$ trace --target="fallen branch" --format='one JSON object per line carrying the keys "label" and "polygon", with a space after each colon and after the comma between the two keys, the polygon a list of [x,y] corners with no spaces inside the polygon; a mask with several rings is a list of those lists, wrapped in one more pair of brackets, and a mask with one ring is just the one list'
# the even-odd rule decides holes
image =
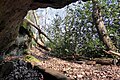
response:
{"label": "fallen branch", "polygon": [[85,60],[75,61],[75,63],[81,64],[94,65],[98,64],[105,65],[119,65],[120,64],[120,60],[118,58],[118,60],[110,58],[95,58],[91,60]]}
{"label": "fallen branch", "polygon": [[109,51],[103,50],[105,53],[109,54],[113,54],[120,57],[120,53],[110,50]]}
{"label": "fallen branch", "polygon": [[33,37],[32,37],[37,44],[38,46],[47,51],[50,51],[47,47],[42,45],[38,43],[36,39]]}
{"label": "fallen branch", "polygon": [[38,25],[36,25],[31,21],[29,19],[25,18],[24,20],[26,21],[31,25],[38,30],[39,34],[41,34],[45,36],[49,41],[53,43],[51,39],[43,32],[36,26]]}
{"label": "fallen branch", "polygon": [[[50,51],[47,47],[39,43],[33,34],[27,34],[28,35],[28,37],[32,38],[36,43],[41,48],[47,51]],[[36,29],[40,30],[35,24],[28,20],[27,22],[30,23],[31,25],[33,24]],[[32,31],[31,30],[28,31],[28,33],[32,33]],[[26,19],[27,20],[27,19]],[[28,21],[29,21],[29,22]]]}
{"label": "fallen branch", "polygon": [[[38,19],[36,13],[35,15],[35,11],[33,11],[33,15],[35,20],[35,23],[33,24],[35,24],[39,27],[38,23]],[[41,32],[38,31],[39,35],[39,37],[42,43],[44,43],[44,40],[43,42],[41,35],[40,37]]]}
{"label": "fallen branch", "polygon": [[44,68],[38,65],[37,65],[33,67],[35,68],[33,69],[40,71],[43,75],[44,77],[45,75],[44,80],[72,80],[70,79],[62,73],[48,68]]}

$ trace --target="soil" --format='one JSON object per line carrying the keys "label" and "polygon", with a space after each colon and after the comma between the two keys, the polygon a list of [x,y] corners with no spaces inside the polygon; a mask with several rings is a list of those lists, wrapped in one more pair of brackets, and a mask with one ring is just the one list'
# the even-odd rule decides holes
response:
{"label": "soil", "polygon": [[39,65],[45,68],[49,68],[60,72],[64,74],[68,77],[71,79],[69,80],[120,80],[120,66],[115,65],[111,64],[112,65],[108,65],[94,64],[96,63],[91,64],[87,64],[83,62],[82,64],[79,64],[72,61],[73,60],[69,61],[63,60],[59,58],[49,56],[49,54],[39,52],[41,51],[34,49],[30,51],[32,52],[31,53],[41,60],[40,64]]}
{"label": "soil", "polygon": [[34,48],[29,52],[33,55],[40,60],[38,67],[39,66],[45,68],[46,68],[57,71],[65,75],[71,80],[120,80],[120,66],[115,65],[111,64],[109,65],[105,65],[97,64],[93,62],[93,64],[88,64],[84,62],[80,63],[81,64],[75,62],[72,60],[65,60],[51,56],[50,57],[48,53],[40,53],[42,52],[37,49]]}

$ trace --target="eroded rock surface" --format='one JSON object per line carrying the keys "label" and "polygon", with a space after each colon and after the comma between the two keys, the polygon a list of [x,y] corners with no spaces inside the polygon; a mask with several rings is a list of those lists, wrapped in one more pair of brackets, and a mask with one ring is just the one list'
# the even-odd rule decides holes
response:
{"label": "eroded rock surface", "polygon": [[[12,42],[14,41],[18,34],[19,26],[19,25],[23,20],[29,10],[33,9],[42,8],[51,7],[56,8],[60,8],[64,7],[64,6],[69,4],[73,2],[75,2],[78,0],[0,0],[0,53],[4,52],[3,51],[7,50],[10,45],[11,47]],[[0,56],[1,55],[3,54],[0,54]]]}

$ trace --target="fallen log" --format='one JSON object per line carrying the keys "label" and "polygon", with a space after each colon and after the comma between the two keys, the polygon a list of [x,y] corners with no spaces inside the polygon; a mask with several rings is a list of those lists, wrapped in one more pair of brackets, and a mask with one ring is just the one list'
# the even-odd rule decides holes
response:
{"label": "fallen log", "polygon": [[82,64],[93,65],[97,64],[106,65],[119,65],[120,61],[120,60],[118,60],[110,58],[93,58],[95,59],[87,60],[75,61],[75,63]]}
{"label": "fallen log", "polygon": [[109,58],[96,58],[93,60],[97,63],[96,64],[106,65],[110,65],[114,64],[113,61],[113,59]]}
{"label": "fallen log", "polygon": [[71,80],[68,78],[63,74],[54,70],[47,68],[43,68],[39,66],[34,66],[34,69],[39,71],[43,74],[44,80]]}
{"label": "fallen log", "polygon": [[[14,68],[13,66],[14,66],[13,62],[15,61],[21,64],[24,63],[26,64],[28,69],[31,69],[39,72],[37,73],[41,73],[43,76],[44,80],[71,80],[63,74],[59,72],[48,68],[44,68],[35,63],[36,64],[30,63],[32,62],[27,62],[21,59],[20,61],[18,57],[17,59],[15,58],[13,59],[12,59],[4,63],[5,64],[0,64],[0,80],[4,80],[6,79],[2,79],[6,76],[7,78],[7,74],[8,76],[11,72],[12,70],[13,72]],[[17,66],[18,68],[20,67],[18,66]],[[21,63],[19,62],[23,62]]]}
{"label": "fallen log", "polygon": [[[43,76],[44,77],[44,80],[71,80],[63,74],[57,71],[48,68],[44,68],[39,65],[40,64],[41,64],[40,61],[35,60],[34,61],[30,59],[27,60],[27,62],[31,63],[34,68],[34,70],[36,70],[39,71],[40,73],[42,73]],[[34,57],[29,55],[26,58],[28,57]],[[26,61],[25,59],[24,60]],[[35,57],[34,58],[35,58]]]}

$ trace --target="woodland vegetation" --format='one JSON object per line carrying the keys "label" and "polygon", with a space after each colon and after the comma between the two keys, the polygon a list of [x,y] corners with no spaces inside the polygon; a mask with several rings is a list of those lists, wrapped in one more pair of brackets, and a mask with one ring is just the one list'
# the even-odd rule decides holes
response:
{"label": "woodland vegetation", "polygon": [[[15,21],[11,23],[9,22],[15,18],[11,16],[10,16],[8,20],[4,19],[5,17],[1,17],[2,12],[0,15],[1,19],[0,20],[0,40],[1,38],[0,45],[3,41],[3,43],[0,47],[0,79],[7,80],[17,80],[22,79],[25,74],[25,72],[30,73],[31,77],[26,74],[26,76],[24,76],[24,80],[26,80],[25,78],[32,80],[36,79],[37,80],[70,80],[66,77],[68,77],[73,80],[79,80],[94,79],[89,77],[92,75],[82,74],[82,72],[86,73],[87,67],[88,67],[90,71],[88,72],[94,72],[94,68],[99,69],[97,70],[103,69],[104,65],[113,65],[117,66],[118,71],[119,71],[120,59],[119,60],[120,54],[120,0],[90,0],[86,2],[86,0],[80,1],[79,1],[71,6],[70,3],[78,0],[68,1],[61,0],[61,2],[63,1],[64,2],[60,4],[54,0],[48,0],[44,1],[34,0],[34,2],[29,1],[25,3],[31,3],[31,7],[26,7],[24,14],[21,15],[22,12],[17,15],[16,11],[16,16],[22,15],[21,16],[20,19],[16,18],[15,19],[19,21],[17,22]],[[67,5],[65,9],[66,13],[66,15],[63,19],[60,15],[56,14],[55,15],[54,19],[52,20],[52,24],[47,24],[47,28],[45,25],[41,30],[39,22],[40,20],[36,11],[37,10],[31,10],[29,9],[35,9],[39,7],[44,8],[49,6],[55,8],[60,8],[66,5]],[[108,74],[107,72],[105,77],[99,77],[102,73],[98,73],[99,76],[93,73],[92,76],[94,75],[95,79],[102,79],[107,80],[112,79],[120,79],[120,78],[120,74],[116,73],[119,75],[115,78],[115,74],[114,74],[110,76],[114,78],[108,78]],[[75,69],[79,71],[78,67],[72,66],[67,65],[70,64],[79,65],[80,64],[85,71],[82,71],[81,73],[77,73],[76,74],[74,70]],[[56,66],[61,65],[66,66],[63,68],[58,70],[57,71]],[[96,64],[100,64],[103,65],[101,68],[96,68]],[[55,72],[45,68],[52,68],[53,66],[54,67]],[[75,63],[71,63],[65,62],[59,59],[63,59],[70,62],[74,62]],[[115,67],[111,66],[110,67],[112,68],[110,72],[114,71]],[[74,71],[70,75],[70,70],[67,69],[69,68]],[[22,75],[21,76],[17,76],[15,71],[18,71],[18,75]],[[12,79],[13,75],[15,75],[15,79]],[[61,72],[64,74],[58,73],[55,71]],[[25,14],[29,10],[30,10],[27,15]],[[90,67],[93,67],[92,69],[93,71],[90,70]],[[26,70],[21,74],[23,68],[23,70]],[[9,15],[4,11],[7,15],[8,18]],[[108,69],[109,66],[104,67]],[[15,26],[13,29],[10,27]],[[10,69],[8,72],[5,70]],[[8,61],[13,61],[13,63],[12,63]],[[82,66],[88,66],[85,68]],[[41,68],[41,66],[44,67],[44,68]],[[9,32],[9,36],[7,32]],[[71,69],[71,67],[75,68]],[[20,25],[16,24],[19,23]],[[62,75],[65,74],[66,76]],[[46,77],[49,76],[50,78]],[[24,3],[23,6],[25,6]],[[16,7],[15,10],[17,10]],[[23,18],[25,16],[27,17]],[[2,5],[1,3],[0,6]],[[10,25],[7,24],[12,24]],[[13,66],[11,67],[8,66]]]}
{"label": "woodland vegetation", "polygon": [[[47,30],[45,29],[47,32],[47,34],[51,39],[55,43],[52,43],[48,41],[46,44],[47,45],[52,49],[54,53],[63,55],[68,54],[75,54],[86,55],[90,57],[94,57],[95,55],[100,57],[104,56],[108,56],[106,53],[112,54],[119,56],[120,43],[119,42],[120,39],[119,34],[120,27],[118,26],[120,25],[119,22],[120,21],[119,16],[120,16],[119,11],[119,1],[115,0],[108,0],[102,1],[102,0],[98,2],[93,0],[92,2],[80,3],[73,5],[74,7],[72,8],[68,6],[67,10],[66,8],[67,14],[66,16],[63,20],[58,14],[54,19],[52,25],[48,25],[50,26]],[[115,54],[111,51],[115,51],[116,54]]]}

